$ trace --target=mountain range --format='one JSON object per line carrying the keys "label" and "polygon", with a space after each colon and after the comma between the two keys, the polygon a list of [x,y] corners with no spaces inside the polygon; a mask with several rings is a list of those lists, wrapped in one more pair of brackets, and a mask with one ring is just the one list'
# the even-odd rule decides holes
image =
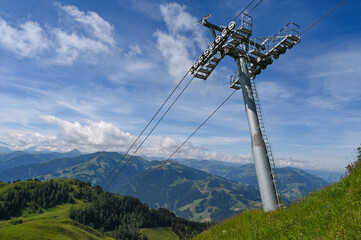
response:
{"label": "mountain range", "polygon": [[[319,177],[297,168],[287,167],[282,168],[278,168],[277,173],[283,197],[287,204],[291,201],[298,200],[315,189],[322,188],[328,185],[327,182]],[[210,161],[206,160],[200,161],[199,160],[179,159],[178,161],[188,166],[213,174],[223,177],[241,184],[246,184],[251,186],[258,187],[258,183],[254,164],[237,165],[235,164],[227,164],[217,161]]]}
{"label": "mountain range", "polygon": [[156,165],[151,166],[141,173],[136,175],[130,183],[115,189],[114,191],[124,194],[134,196],[149,204],[153,208],[160,207],[164,207],[174,212],[179,216],[192,220],[205,221],[217,221],[225,219],[246,209],[251,208],[260,207],[260,202],[259,191],[254,187],[236,183],[215,175],[186,166],[174,161],[169,161],[164,166]]}
{"label": "mountain range", "polygon": [[82,153],[76,149],[73,150],[69,152],[64,153],[52,152],[41,152],[19,151],[12,151],[8,148],[3,147],[2,151],[0,153],[0,170],[4,170],[30,163],[38,163],[55,159],[66,158],[76,157],[82,155]]}
{"label": "mountain range", "polygon": [[[135,156],[123,170],[107,190],[117,193],[134,196],[139,198],[153,208],[164,207],[173,211],[179,216],[192,220],[203,221],[215,221],[222,220],[249,208],[260,207],[260,198],[253,165],[229,166],[221,165],[216,161],[178,160],[182,162],[170,161],[161,166],[161,161],[148,161],[140,157]],[[42,162],[26,164],[0,171],[0,180],[7,182],[19,179],[24,180],[35,178],[46,180],[57,178],[74,178],[91,183],[93,185],[100,185],[105,189],[109,181],[103,184],[106,178],[123,155],[113,152],[99,152],[71,157],[65,157]],[[287,202],[298,199],[315,188],[326,186],[326,182],[315,176],[296,168],[280,168],[279,175],[284,196]],[[29,159],[40,161],[44,155],[33,155]],[[15,158],[26,159],[27,155],[19,155]],[[127,161],[129,156],[125,156],[123,163]],[[68,154],[80,154],[76,151]]]}
{"label": "mountain range", "polygon": [[[165,207],[176,212],[178,215],[189,219],[201,221],[212,221],[224,219],[248,208],[260,206],[260,200],[258,190],[251,186],[245,186],[217,176],[185,166],[177,162],[170,162],[160,169],[159,168],[160,161],[147,161],[139,157],[133,157],[132,159],[108,190],[117,193],[135,196],[144,201],[152,207]],[[5,170],[0,172],[0,180],[5,181],[13,181],[19,179],[23,180],[35,178],[42,180],[47,180],[55,178],[75,178],[80,180],[89,182],[93,185],[101,185],[122,156],[121,154],[113,152],[98,152],[96,153],[82,155],[78,157],[58,159],[40,163],[32,163]],[[159,169],[155,175],[144,183],[143,180],[155,169]],[[232,199],[228,204],[220,204],[223,200]],[[136,191],[141,183],[143,186],[143,191]],[[108,182],[103,186],[107,187]]]}

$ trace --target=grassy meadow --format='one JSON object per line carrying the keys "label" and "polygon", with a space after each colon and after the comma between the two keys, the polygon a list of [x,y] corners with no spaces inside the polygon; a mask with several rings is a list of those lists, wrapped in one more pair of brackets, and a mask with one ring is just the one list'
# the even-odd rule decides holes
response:
{"label": "grassy meadow", "polygon": [[197,236],[193,239],[200,240],[212,240],[266,239],[361,239],[361,150],[359,147],[359,154],[358,161],[348,166],[349,174],[338,182],[321,190],[316,191],[310,194],[301,201],[297,203],[276,211],[266,213],[261,210],[249,210],[233,218],[220,223]]}

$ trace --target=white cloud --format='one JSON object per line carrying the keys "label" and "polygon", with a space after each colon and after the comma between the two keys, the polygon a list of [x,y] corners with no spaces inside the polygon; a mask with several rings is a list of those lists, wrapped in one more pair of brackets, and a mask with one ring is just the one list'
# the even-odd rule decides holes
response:
{"label": "white cloud", "polygon": [[334,109],[338,107],[338,106],[337,102],[332,99],[328,99],[324,97],[314,96],[316,97],[310,97],[307,101],[312,107],[326,109]]}
{"label": "white cloud", "polygon": [[47,37],[45,33],[38,23],[30,21],[23,24],[20,24],[19,28],[15,28],[8,25],[6,21],[0,17],[0,36],[1,34],[0,42],[0,46],[20,56],[25,57],[32,57],[37,55],[41,53],[49,47],[49,42]]}
{"label": "white cloud", "polygon": [[295,94],[293,90],[279,84],[272,82],[261,82],[257,84],[257,89],[261,99],[269,100],[273,101],[275,99],[286,99],[291,97]]}
{"label": "white cloud", "polygon": [[11,146],[15,149],[26,149],[32,147],[38,149],[52,149],[58,151],[68,151],[72,149],[77,148],[85,152],[92,152],[101,150],[118,151],[124,151],[130,142],[134,141],[134,137],[127,133],[120,130],[110,123],[107,123],[103,121],[97,122],[88,121],[87,125],[83,125],[78,122],[71,122],[52,116],[40,116],[41,119],[52,125],[58,126],[61,130],[57,135],[49,135],[36,132],[26,133],[9,133],[12,142]]}
{"label": "white cloud", "polygon": [[[90,11],[86,13],[73,6],[61,6],[59,3],[59,8],[64,12],[68,18],[70,27],[65,25],[60,27],[48,26],[44,29],[36,22],[28,21],[18,27],[11,27],[5,20],[0,17],[0,46],[22,57],[39,57],[48,63],[64,65],[70,65],[77,61],[82,60],[88,63],[96,64],[101,54],[111,54],[110,49],[115,48],[115,43],[113,29],[112,25],[94,12]],[[81,29],[85,29],[86,33],[85,32]]]}
{"label": "white cloud", "polygon": [[[87,124],[82,124],[78,122],[71,122],[49,115],[39,117],[50,125],[59,126],[60,132],[55,135],[49,135],[36,132],[22,133],[16,132],[9,133],[11,141],[12,148],[20,150],[29,148],[40,149],[50,149],[54,151],[67,151],[76,148],[84,152],[107,151],[126,151],[129,146],[134,142],[135,136],[125,132],[114,126],[113,124],[102,121],[99,122],[87,121]],[[250,154],[242,155],[230,155],[222,153],[208,151],[208,146],[196,146],[191,142],[187,142],[172,158],[183,158],[209,160],[216,160],[241,163],[248,163],[252,162],[252,158]],[[165,159],[169,157],[183,142],[178,139],[169,137],[151,136],[135,155],[145,155],[151,157],[157,157]],[[136,149],[133,149],[129,152],[132,154]]]}
{"label": "white cloud", "polygon": [[249,143],[249,145],[251,141],[250,137],[246,136],[242,137],[222,136],[217,136],[211,137],[213,136],[203,137],[196,137],[196,136],[192,138],[194,142],[197,142],[215,146],[226,146],[232,144],[236,144],[242,142]]}
{"label": "white cloud", "polygon": [[184,32],[190,30],[194,30],[196,25],[197,25],[197,19],[189,14],[189,13],[185,11],[186,7],[185,5],[182,6],[176,3],[168,3],[170,4],[161,5],[160,7],[161,13],[168,28],[168,30],[174,34],[181,32]]}
{"label": "white cloud", "polygon": [[145,18],[149,18],[152,20],[156,21],[160,21],[161,17],[159,13],[159,5],[158,1],[140,0],[135,1],[133,0],[118,0],[118,2],[123,9],[130,9],[130,11],[134,11],[134,10],[143,17]]}
{"label": "white cloud", "polygon": [[358,43],[356,44],[350,44],[348,49],[340,51],[335,52],[331,52],[319,57],[317,57],[312,61],[313,65],[312,71],[316,72],[312,74],[312,77],[317,78],[324,78],[324,89],[328,92],[335,98],[342,101],[352,101],[361,98],[361,91],[358,89],[361,89],[361,70],[359,62],[360,62],[361,49]]}
{"label": "white cloud", "polygon": [[72,64],[81,57],[84,60],[89,63],[97,63],[97,58],[99,53],[105,53],[109,52],[109,48],[101,42],[88,38],[82,37],[74,33],[68,34],[58,29],[55,29],[54,33],[58,42],[58,46],[55,50],[56,54],[55,62],[62,65],[68,65]]}
{"label": "white cloud", "polygon": [[155,34],[157,38],[157,47],[161,52],[164,58],[166,59],[168,67],[168,71],[173,78],[178,78],[185,74],[193,64],[189,56],[187,48],[187,43],[188,39],[186,37],[178,36],[173,36],[159,31]]}
{"label": "white cloud", "polygon": [[124,62],[119,62],[118,64],[122,66],[117,72],[112,73],[108,75],[108,79],[115,83],[120,84],[124,83],[123,84],[127,81],[129,81],[129,78],[137,78],[137,81],[141,81],[145,79],[149,80],[149,72],[153,71],[157,67],[156,63],[142,59],[139,59],[135,58],[135,59],[128,55],[128,56],[124,58]]}
{"label": "white cloud", "polygon": [[180,5],[176,3],[171,3],[160,6],[161,13],[167,26],[169,31],[174,35],[181,34],[185,34],[190,31],[193,39],[202,50],[205,50],[208,44],[208,42],[204,34],[204,30],[202,26],[198,25],[198,19],[185,11],[187,6],[183,5]]}
{"label": "white cloud", "polygon": [[[66,65],[72,64],[79,59],[83,60],[86,62],[96,64],[100,54],[105,53],[110,54],[110,49],[115,47],[115,41],[113,37],[114,34],[112,25],[101,17],[95,12],[89,11],[86,13],[80,10],[75,6],[68,5],[64,6],[58,4],[58,7],[67,14],[68,20],[74,30],[71,32],[57,28],[50,28],[51,32],[55,37],[57,44],[55,51],[57,55],[55,61],[56,63]],[[84,27],[88,35],[86,36],[79,30]],[[75,26],[79,26],[80,29],[76,30]]]}
{"label": "white cloud", "polygon": [[138,45],[140,44],[133,44],[129,46],[129,50],[130,49],[127,55],[129,56],[133,56],[137,55],[142,54],[142,50],[140,46]]}
{"label": "white cloud", "polygon": [[124,70],[129,73],[135,74],[139,73],[143,71],[145,72],[150,70],[156,66],[153,65],[155,64],[148,61],[137,60],[139,61],[132,61],[131,64],[126,64],[128,65],[124,66]]}
{"label": "white cloud", "polygon": [[309,161],[308,160],[298,159],[291,157],[279,157],[281,158],[276,158],[276,167],[293,167],[304,168],[309,167],[313,167],[315,166],[311,166]]}
{"label": "white cloud", "polygon": [[81,11],[75,6],[63,6],[59,5],[60,9],[67,13],[70,16],[77,22],[84,26],[89,34],[93,36],[100,41],[108,44],[113,46],[115,43],[113,36],[113,26],[108,22],[102,18],[95,12],[91,11],[85,12]]}
{"label": "white cloud", "polygon": [[160,10],[168,29],[168,33],[158,30],[155,34],[157,41],[157,47],[161,52],[167,63],[169,74],[177,79],[187,72],[196,59],[192,60],[196,47],[201,48],[201,50],[197,50],[197,52],[202,52],[207,46],[209,42],[204,35],[204,30],[197,26],[197,19],[185,11],[186,6],[182,6],[176,3],[168,3],[160,6]]}
{"label": "white cloud", "polygon": [[102,121],[96,122],[89,121],[88,125],[84,125],[84,126],[77,122],[72,123],[52,116],[43,116],[39,117],[50,124],[55,125],[61,128],[62,132],[55,137],[62,142],[67,143],[77,144],[81,146],[87,146],[87,145],[95,147],[97,146],[101,147],[106,146],[111,148],[118,147],[124,148],[124,145],[133,140],[133,137],[128,133],[123,132],[111,124]]}

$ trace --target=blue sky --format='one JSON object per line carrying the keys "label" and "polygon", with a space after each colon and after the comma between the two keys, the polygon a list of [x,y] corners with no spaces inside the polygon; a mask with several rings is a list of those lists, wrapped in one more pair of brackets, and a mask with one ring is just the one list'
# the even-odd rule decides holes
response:
{"label": "blue sky", "polygon": [[[16,0],[0,2],[0,109],[0,141],[15,150],[30,148],[66,151],[76,148],[84,152],[105,151],[125,151],[147,123],[187,70],[211,42],[211,36],[205,27],[197,26],[197,20],[210,13],[214,15],[208,20],[218,25],[227,25],[250,1],[177,1],[113,0],[105,1],[87,0],[79,1]],[[355,158],[357,146],[361,144],[361,69],[360,64],[361,48],[359,41],[361,34],[361,2],[350,0],[330,16],[303,35],[300,43],[282,56],[258,76],[256,80],[267,126],[278,166],[292,166],[310,168],[342,169]],[[178,146],[232,91],[229,87],[229,76],[236,70],[234,60],[228,57],[223,60],[207,81],[196,79],[137,154],[163,158],[168,157]],[[237,92],[175,157],[182,158],[211,159],[244,163],[252,162],[249,132],[241,92]],[[253,37],[264,37],[276,34],[288,22],[299,23],[302,31],[342,1],[320,1],[264,0],[252,13],[254,24]]]}

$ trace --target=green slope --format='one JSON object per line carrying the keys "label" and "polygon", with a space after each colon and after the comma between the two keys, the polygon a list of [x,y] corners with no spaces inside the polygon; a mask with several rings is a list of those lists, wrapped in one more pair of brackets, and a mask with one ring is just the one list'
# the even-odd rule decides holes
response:
{"label": "green slope", "polygon": [[[119,239],[143,239],[139,229],[146,228],[150,235],[157,233],[156,235],[175,236],[173,235],[189,238],[199,233],[208,227],[208,224],[192,222],[176,217],[174,213],[162,208],[156,210],[150,209],[148,205],[143,203],[138,199],[128,196],[124,196],[103,191],[100,187],[93,187],[88,183],[73,179],[58,179],[42,182],[35,180],[29,180],[22,182],[6,183],[0,182],[0,239],[106,239],[110,236]],[[101,233],[106,231],[106,236]],[[150,228],[158,228],[153,230]]]}
{"label": "green slope", "polygon": [[[28,192],[33,192],[42,188],[47,183],[43,183],[36,181],[27,181],[25,182],[17,182],[9,184],[0,182],[0,220],[0,235],[0,239],[25,239],[80,239],[114,239],[105,236],[101,233],[89,227],[74,221],[69,218],[69,211],[72,206],[76,205],[81,206],[85,204],[82,201],[75,199],[76,202],[72,204],[68,203],[63,204],[60,202],[55,204],[56,206],[52,208],[44,208],[36,204],[34,199],[28,199],[25,194],[21,194],[23,198],[19,198],[14,195],[9,199],[10,193],[23,192],[26,188]],[[16,208],[17,205],[21,206],[9,220],[3,210],[4,207],[9,208]],[[73,186],[73,180],[55,180],[54,184]],[[9,205],[5,205],[6,199],[13,204]],[[16,203],[22,200],[24,200],[24,204]],[[50,196],[52,192],[48,192]],[[75,186],[74,187],[79,188],[79,186]],[[55,191],[56,187],[53,188]]]}
{"label": "green slope", "polygon": [[[41,180],[45,180],[57,178],[74,178],[92,183],[94,185],[100,185],[110,173],[113,168],[121,159],[123,155],[113,152],[95,152],[97,153],[88,154],[76,157],[70,158],[57,159],[39,163],[28,164],[12,168],[4,171],[0,171],[0,180],[5,182],[9,181],[11,182],[18,179],[23,180],[37,178]],[[123,184],[129,181],[130,178],[137,174],[145,168],[145,166],[149,166],[149,163],[143,159],[135,156],[129,164],[124,169],[123,173],[116,180],[115,185]],[[123,162],[127,160],[127,156],[123,161]]]}
{"label": "green slope", "polygon": [[[320,178],[301,169],[289,167],[285,167],[283,168],[278,168],[277,171],[281,190],[283,197],[286,202],[289,202],[300,199],[315,189],[318,189],[326,186],[327,182]],[[247,184],[251,186],[258,187],[258,183],[256,174],[254,164],[239,165],[232,163],[222,163],[218,161],[202,160],[204,161],[182,159],[184,160],[177,160],[188,166],[234,181],[243,184]]]}
{"label": "green slope", "polygon": [[[0,221],[0,239],[16,240],[21,239],[25,240],[30,239],[77,239],[79,240],[84,239],[114,239],[105,236],[99,232],[91,228],[74,221],[69,218],[69,210],[72,204],[64,204],[50,209],[44,210],[44,213],[38,214],[31,214],[24,212],[21,216],[5,221]],[[19,222],[21,218],[22,223]]]}
{"label": "green slope", "polygon": [[[152,208],[164,207],[174,212],[181,217],[196,221],[220,221],[239,213],[246,209],[260,207],[260,201],[257,180],[253,165],[233,166],[220,165],[214,161],[204,161],[190,160],[186,163],[224,177],[220,177],[186,166],[174,161],[160,169],[149,181],[147,179],[159,165],[159,161],[147,161],[139,157],[135,156],[116,179],[108,190],[116,193],[138,197]],[[41,180],[46,180],[54,178],[74,178],[89,182],[93,185],[98,185],[102,184],[113,168],[122,157],[120,153],[104,152],[83,155],[78,157],[53,160],[36,164],[29,164],[17,167],[0,172],[0,180],[6,181],[12,181],[16,179],[22,179],[37,178]],[[279,171],[282,192],[288,201],[300,198],[317,187],[323,186],[324,182],[316,177],[301,170],[290,168],[284,168]],[[122,161],[127,162],[127,158]]]}
{"label": "green slope", "polygon": [[130,184],[119,186],[119,189],[113,189],[117,192],[121,192],[126,195],[131,195],[136,197],[147,203],[153,208],[160,207],[164,207],[173,211],[179,216],[196,221],[216,221],[223,220],[241,212],[246,209],[260,207],[260,202],[259,191],[253,187],[239,184],[217,176],[185,166],[175,161],[170,161],[161,168],[157,164],[149,168],[134,178]]}
{"label": "green slope", "polygon": [[[185,166],[175,162],[162,168],[143,188],[148,191],[137,191],[142,183],[160,162],[156,161],[149,162],[139,157],[135,156],[116,179],[108,190],[116,193],[138,197],[152,208],[163,207],[175,212],[178,216],[197,221],[209,221],[222,220],[232,216],[246,209],[259,206],[260,202],[259,194],[258,190],[253,187],[241,185],[214,175]],[[6,181],[11,181],[15,179],[20,179],[25,180],[31,178],[37,178],[41,180],[45,180],[57,178],[75,178],[80,180],[89,182],[93,185],[99,185],[103,183],[106,176],[108,176],[113,168],[122,157],[119,153],[99,152],[98,153],[88,154],[73,158],[59,159],[36,164],[30,164],[21,166],[0,172],[0,180]],[[122,161],[127,162],[127,158]]]}
{"label": "green slope", "polygon": [[157,228],[153,228],[149,229],[145,228],[146,229],[141,229],[141,232],[145,234],[147,236],[148,240],[179,240],[179,236],[178,236],[168,227],[161,227]]}
{"label": "green slope", "polygon": [[[44,179],[59,178],[75,178],[80,180],[89,182],[93,185],[101,185],[104,181],[106,177],[110,174],[114,166],[122,159],[122,155],[118,153],[109,153],[103,152],[101,153],[96,153],[91,159],[90,157],[88,161],[65,168],[59,170],[55,172],[51,172],[43,176]],[[126,183],[134,176],[145,169],[145,167],[149,166],[149,162],[139,157],[135,156],[126,166],[122,172],[122,174],[117,177],[116,180],[108,190],[113,191],[114,187],[115,186]],[[127,161],[128,157],[123,158],[123,163]]]}
{"label": "green slope", "polygon": [[351,174],[343,178],[339,182],[321,190],[313,192],[300,202],[286,208],[273,212],[265,213],[261,210],[254,210],[245,212],[212,228],[196,237],[197,240],[208,239],[286,239],[361,239],[361,149],[359,148],[359,155],[358,160],[351,170]]}

